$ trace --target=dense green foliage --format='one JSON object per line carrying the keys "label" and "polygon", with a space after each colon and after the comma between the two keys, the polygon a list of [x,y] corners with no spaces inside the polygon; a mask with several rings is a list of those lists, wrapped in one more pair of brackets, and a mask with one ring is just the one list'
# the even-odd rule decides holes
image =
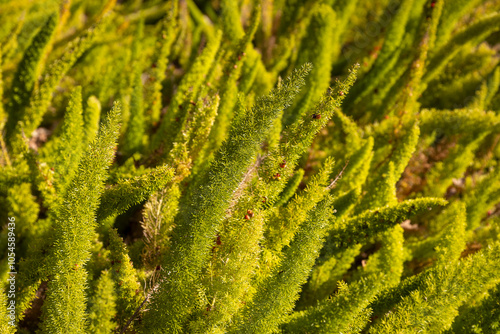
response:
{"label": "dense green foliage", "polygon": [[[0,276],[0,333],[500,333],[500,50],[500,2],[496,0],[111,0],[0,0]],[[10,245],[8,221],[15,217],[15,247]],[[15,326],[11,326],[7,304],[15,300]],[[8,293],[15,268],[15,299]],[[14,268],[8,264],[12,251],[17,256]]]}

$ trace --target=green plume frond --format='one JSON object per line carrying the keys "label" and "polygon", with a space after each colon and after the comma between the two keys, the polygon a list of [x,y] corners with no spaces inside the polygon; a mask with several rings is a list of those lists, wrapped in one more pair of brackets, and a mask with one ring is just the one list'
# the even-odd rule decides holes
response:
{"label": "green plume frond", "polygon": [[415,151],[418,140],[420,133],[420,127],[416,124],[411,127],[408,133],[401,141],[392,153],[390,158],[393,163],[394,161],[394,172],[397,179],[401,176],[411,157]]}
{"label": "green plume frond", "polygon": [[[135,68],[138,69],[142,69],[141,62],[141,50],[144,46],[142,40],[143,42],[144,36],[144,27],[145,23],[143,19],[140,19],[137,23],[135,30],[131,47],[131,59]],[[134,82],[133,80],[132,83]]]}
{"label": "green plume frond", "polygon": [[11,320],[9,316],[9,309],[13,307],[12,306],[7,298],[7,294],[4,288],[0,289],[0,304],[2,308],[0,312],[0,318],[1,316],[0,325],[0,331],[3,333],[8,334],[12,334],[16,333],[16,326],[14,326],[10,323],[8,322]]}
{"label": "green plume frond", "polygon": [[[378,238],[382,244],[380,250],[370,257],[361,275],[376,275],[380,271],[386,275],[383,277],[385,288],[393,286],[399,283],[404,267],[405,256],[403,250],[403,243],[404,241],[403,230],[400,225],[396,225],[381,234]],[[382,205],[390,206],[397,205],[395,182],[394,176],[395,170],[393,161],[390,161],[387,172],[388,176],[377,191],[380,197],[373,200],[373,201]],[[411,213],[413,209],[409,209],[408,213]],[[409,160],[409,155],[406,160]],[[404,159],[402,157],[404,165]]]}
{"label": "green plume frond", "polygon": [[[301,225],[306,219],[309,213],[324,197],[328,193],[329,177],[331,173],[334,161],[328,158],[319,173],[312,178],[304,192],[296,196],[286,207],[282,209],[279,215],[274,217],[270,217],[268,221],[268,229],[265,234],[265,241],[262,245],[268,250],[280,253],[283,247],[288,245]],[[263,259],[264,262],[270,262],[266,265],[271,267],[273,261],[269,259],[264,254]]]}
{"label": "green plume frond", "polygon": [[418,7],[419,1],[417,0],[407,0],[402,2],[394,19],[391,23],[390,27],[381,50],[374,65],[374,68],[383,64],[392,57],[394,53],[398,48],[401,42],[404,38],[405,31],[405,27],[408,23],[408,21],[411,16],[412,10],[412,6],[417,3],[416,7]]}
{"label": "green plume frond", "polygon": [[360,133],[360,129],[354,121],[343,113],[340,109],[336,108],[333,115],[332,114],[332,119],[335,124],[339,124],[343,131],[345,136],[345,143],[347,150],[346,155],[349,156],[351,155],[361,147],[363,142]]}
{"label": "green plume frond", "polygon": [[[400,177],[403,172],[416,148],[420,133],[420,129],[418,123],[410,122],[402,125],[400,121],[395,118],[381,123],[373,129],[372,135],[375,141],[374,146],[379,147],[374,154],[374,158],[372,163],[379,171],[371,175],[366,189],[370,194],[372,187],[377,184],[377,180],[380,176],[387,172],[389,163],[392,162],[394,166],[394,176],[396,182]],[[388,140],[394,132],[397,134],[396,139]],[[391,142],[396,141],[395,144]]]}
{"label": "green plume frond", "polygon": [[[417,10],[412,11],[411,17],[408,26],[408,36],[415,36],[408,42],[410,50],[414,53],[414,57],[400,57],[394,69],[395,74],[388,77],[392,87],[389,89],[383,89],[382,94],[377,94],[380,98],[380,103],[377,110],[374,111],[374,118],[378,118],[383,114],[393,114],[396,108],[400,108],[410,112],[418,111],[420,106],[417,100],[419,97],[422,89],[421,80],[425,70],[425,66],[428,56],[428,50],[432,48],[435,40],[435,34],[442,10],[443,0],[439,1],[435,1],[430,5],[425,6],[425,1],[416,0],[414,4]],[[429,20],[430,15],[430,22],[426,22]],[[426,17],[424,21],[424,14]]]}
{"label": "green plume frond", "polygon": [[383,77],[392,69],[400,55],[403,49],[399,47],[404,37],[405,27],[408,22],[414,1],[415,0],[403,0],[394,18],[391,22],[388,32],[381,50],[369,72],[365,76],[358,84],[354,86],[350,96],[349,97],[346,102],[350,107],[353,103],[357,103],[362,99],[377,86]]}
{"label": "green plume frond", "polygon": [[316,205],[315,209],[310,211],[307,219],[302,225],[290,244],[283,252],[283,261],[271,276],[261,283],[252,301],[242,310],[241,319],[230,333],[249,332],[253,333],[274,332],[283,321],[283,316],[292,310],[294,303],[297,298],[300,287],[306,280],[322,245],[324,236],[333,213],[331,209],[331,198],[327,198]]}
{"label": "green plume frond", "polygon": [[354,83],[359,65],[355,65],[351,70],[347,78],[343,81],[337,81],[336,86],[323,96],[321,100],[314,108],[312,114],[306,115],[299,119],[284,131],[283,137],[281,142],[280,149],[286,161],[294,162],[305,150],[311,143],[316,134],[323,128],[328,121],[333,115],[335,109],[340,107],[344,98],[349,92],[350,88]]}
{"label": "green plume frond", "polygon": [[[31,184],[27,183],[23,183],[16,185],[12,185],[7,191],[5,198],[6,210],[9,217],[14,217],[17,221],[15,228],[15,234],[18,244],[15,250],[18,256],[24,255],[27,251],[29,242],[33,240],[37,232],[41,232],[42,229],[36,224],[40,208],[39,204],[35,200],[34,196],[32,195]],[[0,249],[4,254],[13,253],[12,245],[9,241],[9,233],[14,231],[4,228],[0,233]]]}
{"label": "green plume frond", "polygon": [[271,63],[270,66],[272,73],[279,73],[287,68],[291,60],[295,57],[293,50],[299,47],[299,44],[301,39],[305,33],[308,26],[307,23],[308,19],[296,21],[289,26],[282,25],[288,29],[289,33],[280,35],[275,48],[274,53],[274,57],[267,61]]}
{"label": "green plume frond", "polygon": [[368,137],[368,138],[361,147],[348,158],[347,166],[344,171],[341,178],[335,187],[335,191],[340,191],[342,190],[349,191],[353,189],[357,189],[363,186],[369,174],[369,172],[373,155],[373,146],[374,142],[372,137]]}
{"label": "green plume frond", "polygon": [[[366,327],[367,319],[362,320],[358,318],[381,290],[398,284],[403,270],[403,263],[405,259],[403,252],[403,231],[400,226],[396,226],[383,234],[383,244],[382,249],[370,258],[364,270],[365,276],[354,282],[348,287],[341,281],[338,292],[332,297],[320,301],[314,306],[308,308],[291,317],[291,321],[284,327],[286,332],[298,333],[305,331],[307,327],[317,327],[319,333],[333,333],[342,332],[351,327]],[[334,276],[322,282],[318,292],[328,292],[332,293],[335,282]],[[360,246],[353,246],[342,253],[342,257],[346,257],[352,261],[359,251]],[[338,258],[333,263],[337,266],[343,264]],[[329,261],[325,262],[322,267],[326,270],[326,264],[336,257],[332,257]],[[344,266],[351,263],[344,262]]]}
{"label": "green plume frond", "polygon": [[[370,333],[379,333],[398,332],[412,330],[428,331],[432,328],[441,331],[449,329],[458,312],[458,308],[470,298],[482,290],[484,286],[489,286],[498,282],[498,271],[494,263],[499,260],[498,245],[494,245],[453,265],[448,266],[444,265],[430,271],[419,281],[418,288],[403,296],[393,310],[386,315],[370,328]],[[420,321],[425,313],[425,322]]]}
{"label": "green plume frond", "polygon": [[432,55],[429,59],[426,72],[422,79],[423,83],[427,83],[438,75],[443,69],[446,64],[467,44],[483,38],[500,29],[500,14],[494,14],[481,19],[462,30],[452,37],[447,43],[443,45],[436,51]]}
{"label": "green plume frond", "polygon": [[[251,193],[251,187],[239,190],[243,192],[238,201],[231,209],[230,217],[224,219],[221,228],[212,239],[211,258],[203,271],[201,281],[203,285],[198,290],[204,293],[199,298],[198,306],[193,315],[197,317],[191,321],[188,328],[195,332],[225,331],[234,321],[234,317],[250,300],[255,288],[255,274],[262,271],[259,267],[259,258],[262,251],[259,243],[262,239],[266,215],[266,211],[254,206],[253,198],[245,194]],[[234,277],[234,272],[239,272],[238,277]],[[246,258],[244,263],[239,259]]]}
{"label": "green plume frond", "polygon": [[388,288],[397,285],[400,281],[403,272],[405,259],[407,259],[403,248],[403,243],[404,239],[403,234],[403,228],[397,225],[383,233],[381,233],[378,239],[381,243],[381,248],[369,257],[366,263],[364,263],[358,274],[362,276],[376,275],[381,272],[384,273],[383,281],[384,283],[384,288]]}
{"label": "green plume frond", "polygon": [[305,1],[289,0],[285,0],[283,3],[282,16],[279,29],[280,28],[285,34],[289,27],[300,20],[297,18],[303,17],[307,17],[308,12],[314,4],[314,1]]}
{"label": "green plume frond", "polygon": [[116,325],[113,319],[116,313],[116,296],[114,292],[113,282],[109,271],[104,271],[98,280],[96,290],[92,299],[89,300],[89,313],[88,317],[89,321],[88,327],[88,331],[93,333],[100,334],[110,333],[115,329]]}
{"label": "green plume frond", "polygon": [[[406,57],[400,57],[397,63],[395,64],[390,76],[386,77],[383,83],[379,84],[376,88],[376,93],[372,102],[365,108],[368,110],[372,110],[371,119],[381,119],[382,116],[390,116],[395,114],[400,106],[404,104],[408,99],[411,93],[413,97],[411,100],[415,100],[418,95],[410,91],[414,85],[411,85],[411,74],[416,72],[408,69],[413,62],[413,67],[416,68],[416,65],[422,67],[420,60]],[[418,79],[417,75],[412,78]]]}
{"label": "green plume frond", "polygon": [[445,1],[443,8],[443,13],[439,25],[437,32],[436,41],[436,46],[441,46],[449,40],[454,28],[461,17],[467,14],[472,9],[480,4],[482,0],[457,0],[452,3]]}
{"label": "green plume frond", "polygon": [[366,195],[363,196],[357,208],[357,211],[366,210],[372,202],[376,206],[382,206],[396,203],[396,183],[399,179],[415,150],[417,145],[420,132],[419,125],[415,124],[409,128],[407,132],[392,149],[383,162],[387,161],[387,165],[383,166],[377,174],[370,180],[365,190]]}
{"label": "green plume frond", "polygon": [[[446,0],[439,0],[432,4],[431,5],[432,15],[430,25],[429,23],[427,33],[429,39],[427,43],[427,48],[426,53],[432,52],[435,48],[437,41],[438,37],[437,36],[440,23],[443,22],[443,18],[444,8],[446,5]],[[425,62],[426,59],[424,59],[424,64]],[[423,73],[423,68],[422,71]]]}
{"label": "green plume frond", "polygon": [[37,82],[42,63],[42,59],[51,41],[58,23],[58,18],[57,14],[52,14],[45,24],[34,38],[30,45],[26,50],[13,80],[11,96],[12,95],[8,121],[6,126],[7,130],[6,137],[9,138],[17,123],[23,114],[23,110],[29,103],[32,92]]}
{"label": "green plume frond", "polygon": [[[193,196],[190,204],[186,206],[184,210],[179,213],[179,223],[174,231],[175,235],[185,235],[173,247],[172,254],[168,264],[171,273],[164,280],[159,292],[153,296],[149,311],[144,319],[146,328],[150,331],[159,332],[180,332],[181,324],[192,308],[193,303],[192,296],[194,292],[193,279],[200,271],[201,267],[208,255],[208,247],[212,240],[207,237],[215,235],[233,192],[238,186],[243,177],[246,170],[254,158],[258,148],[265,135],[269,132],[274,120],[282,110],[289,106],[304,82],[304,78],[310,70],[310,66],[306,65],[295,71],[291,77],[287,79],[283,85],[273,91],[267,96],[259,99],[253,107],[240,117],[239,121],[233,124],[229,134],[230,140],[225,141],[216,155],[204,178],[204,182]],[[172,307],[166,314],[161,306],[167,299]],[[191,256],[186,256],[188,251]]]}
{"label": "green plume frond", "polygon": [[[449,153],[445,159],[434,164],[426,177],[428,181],[424,188],[423,193],[426,196],[441,196],[445,194],[446,190],[452,183],[454,178],[459,178],[463,176],[469,166],[470,166],[476,151],[485,138],[487,133],[481,133],[478,137],[471,140],[467,138],[462,139]],[[435,183],[438,179],[440,183]]]}
{"label": "green plume frond", "polygon": [[361,329],[368,323],[368,317],[363,315],[365,310],[369,312],[367,308],[373,297],[382,288],[383,282],[383,275],[379,276],[374,276],[364,279],[358,281],[349,285],[341,281],[338,283],[338,290],[334,295],[327,299],[318,303],[317,305],[291,315],[289,322],[282,326],[284,333],[309,333],[313,328],[315,333],[356,333],[360,331],[350,331],[350,329],[357,328]]}
{"label": "green plume frond", "polygon": [[[89,294],[88,295],[89,300],[94,298],[94,289],[97,285],[97,280],[100,278],[101,274],[109,268],[109,257],[110,251],[104,247],[104,242],[100,240],[101,236],[107,232],[103,232],[103,228],[98,228],[93,237],[92,242],[92,247],[90,250],[91,255],[86,267],[89,274],[88,278],[89,286],[87,290]],[[89,303],[88,310],[90,307]]]}
{"label": "green plume frond", "polygon": [[243,94],[248,94],[250,91],[256,79],[259,72],[262,68],[262,59],[258,56],[256,56],[252,59],[248,58],[245,62],[245,66],[243,67],[242,72],[239,89]]}
{"label": "green plume frond", "polygon": [[[238,43],[230,46],[226,51],[228,59],[223,62],[222,75],[220,86],[221,92],[221,101],[218,113],[213,126],[215,130],[211,132],[209,139],[210,143],[208,148],[213,151],[218,149],[226,137],[230,122],[233,116],[233,111],[238,102],[238,92],[244,92],[246,86],[254,82],[249,76],[242,76],[238,85],[238,80],[242,72],[249,70],[249,67],[253,65],[252,69],[255,80],[260,62],[260,55],[252,49],[251,42],[255,34],[260,21],[260,6],[256,6],[253,10],[250,20],[250,26],[245,33],[239,38]],[[234,6],[231,1],[227,1],[228,8]]]}
{"label": "green plume frond", "polygon": [[36,155],[32,151],[28,151],[25,155],[27,163],[31,170],[31,180],[37,189],[40,193],[46,207],[48,208],[52,208],[56,206],[57,200],[57,193],[53,183],[55,183],[54,176],[55,174],[51,167],[46,163],[38,160]]}
{"label": "green plume frond", "polygon": [[205,145],[214,124],[219,107],[220,97],[216,95],[213,97],[208,97],[198,100],[196,104],[196,110],[193,115],[189,115],[180,131],[174,141],[172,150],[167,158],[167,163],[172,164],[176,166],[176,175],[179,182],[190,174],[189,168],[200,152]]}
{"label": "green plume frond", "polygon": [[[42,281],[48,280],[48,264],[49,260],[46,255],[50,246],[53,241],[51,220],[47,219],[41,220],[39,219],[36,224],[33,224],[27,239],[24,241],[27,245],[23,258],[19,261],[18,274],[16,278],[16,321],[20,321],[26,316],[25,311],[30,308]],[[33,237],[36,235],[41,236],[41,238]]]}
{"label": "green plume frond", "polygon": [[431,227],[438,232],[432,236],[428,236],[423,239],[409,240],[405,246],[410,254],[411,259],[429,259],[433,261],[427,264],[438,264],[450,263],[454,261],[458,261],[462,252],[466,247],[466,241],[469,235],[466,231],[466,212],[464,204],[459,202],[454,202],[433,219],[440,225]]}
{"label": "green plume frond", "polygon": [[[259,271],[259,258],[262,251],[259,242],[262,238],[266,215],[264,210],[254,209],[251,197],[249,198],[243,194],[237,204],[231,208],[231,216],[224,220],[221,228],[212,240],[211,256],[208,263],[202,273],[201,286],[198,290],[199,294],[197,308],[193,314],[196,318],[190,321],[188,329],[195,332],[227,331],[233,322],[235,316],[250,300],[255,288],[255,274]],[[234,272],[238,272],[238,276],[234,277]],[[239,259],[246,258],[244,263]],[[247,187],[243,192],[250,191]],[[249,208],[253,209],[249,215]]]}
{"label": "green plume frond", "polygon": [[476,93],[474,100],[470,104],[472,109],[485,110],[489,110],[487,109],[496,93],[498,92],[500,84],[500,66],[497,66],[490,74],[487,80],[483,81],[479,89]]}
{"label": "green plume frond", "polygon": [[[337,37],[339,41],[344,40],[346,34],[349,28],[351,28],[352,24],[350,20],[355,14],[359,0],[336,0],[332,5],[338,17],[339,21],[338,26],[336,30]],[[338,54],[333,54],[332,61],[336,61]]]}
{"label": "green plume frond", "polygon": [[[29,183],[20,183],[22,184],[12,186],[8,189],[6,199],[8,210],[8,217],[15,217],[18,222],[16,225],[16,238],[31,238],[36,231],[36,223],[39,211],[39,204],[35,202],[34,196],[32,195],[31,186]],[[6,251],[7,245],[7,234],[8,230],[4,229],[1,233],[1,241],[0,243],[2,251]]]}
{"label": "green plume frond", "polygon": [[154,267],[160,264],[161,260],[157,255],[159,249],[166,252],[170,244],[169,240],[174,221],[179,209],[179,203],[181,194],[181,190],[178,182],[164,188],[151,196],[144,206],[143,215],[143,219],[142,224],[145,242],[145,248],[142,255],[143,260],[147,266]]}
{"label": "green plume frond", "polygon": [[306,35],[302,41],[297,64],[301,64],[308,62],[315,64],[305,83],[309,89],[299,96],[293,107],[284,116],[283,124],[287,125],[292,124],[296,119],[300,118],[311,109],[311,106],[319,100],[329,85],[330,79],[332,53],[338,50],[338,46],[333,44],[334,40],[333,34],[336,21],[336,16],[331,7],[324,4],[314,7],[309,15],[311,15]]}
{"label": "green plume frond", "polygon": [[155,67],[152,71],[153,82],[149,88],[149,93],[145,98],[145,103],[149,111],[148,113],[152,124],[155,125],[159,122],[162,105],[162,96],[163,82],[166,77],[165,73],[167,69],[169,58],[171,56],[172,46],[178,33],[178,24],[177,20],[178,12],[178,2],[174,1],[168,3],[171,7],[166,17],[163,21],[161,34],[157,43],[157,48],[155,52]]}
{"label": "green plume frond", "polygon": [[116,311],[118,323],[122,328],[133,314],[139,305],[142,297],[140,284],[139,284],[136,272],[130,260],[127,248],[122,239],[118,234],[116,229],[111,229],[109,235],[109,245],[111,265],[110,271],[114,284],[117,297],[116,304]]}
{"label": "green plume frond", "polygon": [[475,95],[478,88],[487,78],[499,63],[491,58],[494,52],[487,44],[483,43],[476,47],[473,52],[461,51],[445,66],[442,72],[429,82],[429,86],[419,99],[427,108],[446,109],[451,109],[467,107],[471,108],[472,104],[476,98],[472,99],[468,98],[464,100],[464,96],[468,96]]}
{"label": "green plume frond", "polygon": [[128,121],[127,130],[125,134],[123,151],[124,150],[126,155],[129,156],[141,149],[143,145],[143,139],[145,132],[145,119],[144,112],[143,89],[141,76],[142,72],[136,63],[136,70],[133,76],[133,92],[130,101],[130,117]]}
{"label": "green plume frond", "polygon": [[460,258],[461,252],[465,249],[467,221],[466,208],[465,203],[458,203],[454,202],[447,210],[448,216],[452,216],[455,218],[450,221],[446,227],[438,245],[434,248],[437,254],[437,259],[436,264],[444,264],[456,261]]}
{"label": "green plume frond", "polygon": [[299,309],[302,309],[302,306],[311,306],[316,305],[318,301],[326,299],[336,290],[338,283],[350,268],[355,260],[355,257],[359,255],[362,245],[353,245],[345,249],[339,251],[337,248],[333,249],[327,243],[323,248],[320,256],[317,260],[312,272],[310,278],[301,295],[301,298],[298,303]]}
{"label": "green plume frond", "polygon": [[77,87],[72,93],[67,109],[61,134],[54,144],[54,152],[50,152],[59,158],[53,162],[55,174],[54,175],[56,191],[64,192],[76,171],[81,157],[85,149],[82,145],[83,130],[82,101],[82,91],[81,87]]}
{"label": "green plume frond", "polygon": [[486,95],[488,94],[488,87],[485,81],[480,86],[478,90],[477,90],[473,101],[469,104],[470,108],[475,109],[484,110],[485,108],[484,104],[485,104]]}
{"label": "green plume frond", "polygon": [[397,180],[396,176],[395,167],[393,161],[390,161],[383,171],[380,175],[380,179],[374,179],[368,186],[366,190],[366,195],[363,196],[359,203],[356,207],[357,211],[362,211],[366,210],[370,205],[368,204],[374,202],[376,206],[383,206],[391,204],[397,203],[396,192],[396,184]]}
{"label": "green plume frond", "polygon": [[20,184],[24,182],[28,182],[30,178],[30,174],[28,169],[19,171],[15,169],[10,166],[0,167],[1,172],[0,175],[0,191],[2,195],[6,194],[8,190],[11,186]]}
{"label": "green plume frond", "polygon": [[339,246],[347,245],[360,242],[365,238],[386,230],[398,223],[402,222],[411,216],[418,213],[427,211],[429,207],[438,206],[443,206],[447,203],[444,199],[436,198],[419,198],[421,199],[409,200],[395,204],[386,206],[375,210],[369,210],[359,215],[337,223],[327,239],[327,243],[335,244]]}
{"label": "green plume frond", "polygon": [[142,77],[143,71],[141,50],[144,46],[144,42],[141,41],[144,39],[144,20],[141,19],[138,23],[131,47],[131,62],[130,66],[132,67],[130,78],[130,85],[132,86],[125,91],[131,91],[130,96],[129,115],[127,118],[123,141],[123,148],[124,154],[128,157],[141,150],[146,139],[145,134],[146,126],[145,122],[143,86]]}
{"label": "green plume frond", "polygon": [[490,289],[485,297],[481,300],[477,302],[476,301],[464,307],[459,316],[455,319],[449,332],[458,333],[494,333],[498,331],[500,320],[500,284],[497,284],[494,288]]}
{"label": "green plume frond", "polygon": [[50,332],[60,332],[83,333],[85,329],[85,314],[86,306],[85,297],[86,273],[84,266],[88,259],[92,234],[96,225],[95,218],[95,213],[99,203],[99,198],[103,190],[107,170],[112,161],[119,129],[119,105],[115,104],[97,138],[85,153],[62,201],[57,210],[57,218],[54,224],[55,229],[54,244],[51,250],[49,292],[43,310],[43,330]]}
{"label": "green plume frond", "polygon": [[491,103],[496,95],[498,95],[500,84],[500,66],[497,66],[494,71],[492,71],[486,83],[487,88],[487,92],[483,99],[481,104],[479,105],[481,106],[486,110],[490,110]]}
{"label": "green plume frond", "polygon": [[[87,30],[85,34],[80,37],[74,42],[70,44],[60,59],[53,62],[46,70],[42,77],[43,78],[38,89],[34,91],[30,100],[30,104],[25,108],[23,113],[19,118],[20,121],[16,124],[11,136],[7,139],[18,141],[17,136],[23,132],[29,135],[38,127],[44,115],[51,100],[53,91],[61,79],[64,75],[93,43],[95,35],[99,33],[99,26],[93,26]],[[12,146],[16,148],[20,144],[13,143]]]}
{"label": "green plume frond", "polygon": [[10,17],[16,17],[16,22],[11,22],[9,24],[8,20],[4,20],[5,23],[2,27],[0,31],[0,38],[2,41],[2,46],[4,49],[4,55],[5,59],[9,59],[15,56],[15,51],[19,50],[19,43],[18,39],[22,31],[25,26],[26,20],[26,16],[22,12],[24,8],[15,8],[18,6],[9,6],[10,4],[2,3],[2,14],[4,14],[3,18],[9,17],[6,15],[14,15]]}
{"label": "green plume frond", "polygon": [[[337,81],[335,88],[329,90],[316,106],[312,115],[307,115],[300,119],[284,130],[281,139],[281,143],[270,152],[259,169],[259,174],[267,183],[265,192],[260,195],[268,198],[267,202],[272,203],[276,200],[276,196],[282,191],[286,181],[291,176],[299,158],[307,149],[311,144],[314,138],[319,131],[324,128],[334,112],[334,109],[339,107],[345,96],[354,82],[358,66],[354,66],[349,75],[343,82]],[[267,180],[273,180],[271,186]]]}
{"label": "green plume frond", "polygon": [[93,142],[98,132],[99,126],[99,122],[101,114],[101,105],[98,99],[94,96],[90,96],[87,101],[87,106],[84,111],[83,115],[84,125],[84,141],[85,145]]}
{"label": "green plume frond", "polygon": [[421,133],[429,135],[435,131],[448,136],[460,134],[469,134],[473,136],[489,131],[500,123],[500,119],[492,112],[486,112],[479,109],[465,109],[445,110],[423,109],[420,114],[420,123]]}
{"label": "green plume frond", "polygon": [[[192,0],[187,0],[187,7],[192,18],[196,25],[198,25],[200,30],[209,38],[212,38],[215,31],[213,22],[211,21],[216,15],[212,10],[211,15],[207,15],[202,12],[196,3]],[[177,3],[174,2],[176,7]],[[211,20],[207,20],[208,17]]]}
{"label": "green plume frond", "polygon": [[274,206],[279,207],[285,205],[294,195],[304,175],[304,170],[302,169],[298,169],[294,174],[288,181],[288,182],[283,190],[280,194],[278,199],[275,203]]}
{"label": "green plume frond", "polygon": [[130,179],[123,180],[112,186],[105,189],[102,195],[101,203],[97,212],[97,220],[100,221],[105,219],[110,216],[120,214],[124,212],[133,205],[138,204],[147,199],[153,193],[164,188],[172,179],[174,175],[173,168],[166,166],[162,166],[154,169],[140,176]]}
{"label": "green plume frond", "polygon": [[215,95],[215,97],[204,99],[199,103],[202,104],[202,109],[195,114],[191,122],[191,130],[189,136],[188,135],[189,140],[187,143],[188,150],[193,161],[196,160],[200,151],[204,146],[212,130],[220,105],[220,99],[219,95]]}
{"label": "green plume frond", "polygon": [[[8,269],[7,272],[16,272],[21,273],[15,277],[16,286],[15,295],[15,312],[12,313],[16,322],[22,319],[24,310],[28,308],[34,296],[39,283],[40,274],[43,270],[43,262],[39,253],[32,253],[33,248],[38,248],[34,245],[39,244],[36,236],[46,232],[46,224],[37,220],[40,209],[38,203],[36,203],[31,191],[31,186],[28,182],[9,187],[6,198],[8,214],[9,217],[15,217],[16,221],[15,230],[4,228],[0,234],[0,250],[6,255],[11,254],[20,257],[36,260],[26,267],[26,262],[22,261],[16,266],[17,270]],[[13,246],[11,238],[8,234],[10,232],[15,232],[15,249]],[[7,269],[6,262],[1,265]]]}
{"label": "green plume frond", "polygon": [[466,198],[464,200],[467,206],[467,230],[473,230],[479,226],[482,218],[486,215],[488,209],[490,209],[500,201],[500,199],[494,197],[490,197],[490,195],[496,192],[500,189],[500,168],[497,166],[494,170],[484,177],[476,186],[473,191],[467,194]]}
{"label": "green plume frond", "polygon": [[[207,45],[204,49],[201,55],[199,55],[191,66],[188,73],[184,76],[177,89],[177,91],[169,107],[169,112],[161,122],[160,126],[152,141],[153,148],[159,148],[162,144],[165,145],[171,142],[177,133],[179,126],[184,121],[180,118],[185,118],[187,114],[187,110],[192,106],[190,102],[195,103],[205,78],[215,58],[221,42],[222,36],[220,30]],[[168,152],[170,147],[163,148]]]}
{"label": "green plume frond", "polygon": [[361,194],[361,189],[359,186],[358,188],[354,188],[347,192],[343,193],[339,195],[334,198],[334,205],[336,217],[340,218],[346,216],[356,204]]}
{"label": "green plume frond", "polygon": [[238,2],[233,1],[229,0],[222,0],[221,3],[221,9],[223,13],[223,18],[222,23],[224,34],[231,40],[237,40],[244,36],[244,31],[240,19],[239,6]]}

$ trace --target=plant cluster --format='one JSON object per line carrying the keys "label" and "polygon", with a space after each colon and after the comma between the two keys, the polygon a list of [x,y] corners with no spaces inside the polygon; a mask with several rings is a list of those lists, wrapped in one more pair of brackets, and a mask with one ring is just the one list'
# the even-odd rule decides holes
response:
{"label": "plant cluster", "polygon": [[[500,1],[494,0],[59,0],[0,0],[0,206],[2,229],[0,233],[0,333],[500,333],[500,143]],[[7,253],[16,253],[16,326],[9,325],[7,292],[10,269]],[[9,246],[7,217],[15,217],[16,248]]]}

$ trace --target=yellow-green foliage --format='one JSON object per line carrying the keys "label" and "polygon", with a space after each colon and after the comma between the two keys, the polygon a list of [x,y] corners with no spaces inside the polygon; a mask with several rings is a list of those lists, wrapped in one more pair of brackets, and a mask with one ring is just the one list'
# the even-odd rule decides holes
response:
{"label": "yellow-green foliage", "polygon": [[90,96],[87,101],[87,105],[85,109],[83,114],[84,122],[84,132],[83,136],[85,145],[93,141],[98,132],[99,124],[101,109],[101,105],[98,99],[94,96]]}
{"label": "yellow-green foliage", "polygon": [[[0,213],[0,333],[14,333],[294,333],[496,333],[500,327],[499,283],[500,219],[500,2],[488,0],[144,0],[0,0]],[[15,327],[8,323],[6,304],[13,302],[7,279],[16,270]],[[9,216],[17,219],[14,232],[7,224]]]}
{"label": "yellow-green foliage", "polygon": [[109,240],[110,256],[109,254],[111,276],[114,282],[114,287],[117,295],[116,310],[117,319],[120,327],[123,327],[139,305],[139,301],[141,297],[141,288],[138,282],[138,278],[129,256],[128,251],[122,240],[114,229],[110,231]]}
{"label": "yellow-green foliage", "polygon": [[[82,152],[82,145],[83,127],[81,87],[77,87],[74,91],[69,102],[60,136],[52,141],[52,153],[48,144],[49,152],[45,154],[48,164],[54,168],[54,180],[56,189],[61,192],[65,191],[68,183],[72,178],[77,168]],[[50,160],[55,157],[55,161]]]}
{"label": "yellow-green foliage", "polygon": [[49,284],[48,302],[44,304],[43,327],[46,332],[67,332],[80,333],[85,331],[85,307],[86,303],[84,291],[86,278],[85,264],[88,260],[91,237],[95,228],[95,214],[104,185],[105,176],[114,154],[114,146],[118,135],[119,127],[118,119],[119,115],[119,106],[115,105],[97,138],[85,153],[71,182],[67,191],[63,195],[55,212],[54,231],[54,243],[51,247],[49,259],[49,273],[52,279]]}
{"label": "yellow-green foliage", "polygon": [[[12,83],[11,93],[12,101],[11,110],[9,114],[7,132],[19,121],[24,108],[29,101],[31,93],[35,87],[39,74],[39,67],[45,50],[48,46],[57,25],[58,14],[52,14],[28,47],[24,54]],[[9,133],[5,136],[9,137]]]}
{"label": "yellow-green foliage", "polygon": [[89,332],[103,334],[112,332],[115,329],[116,325],[112,319],[116,313],[116,295],[114,291],[114,285],[109,271],[103,271],[97,282],[96,290],[93,296],[89,301],[89,313],[88,317],[89,321],[88,330]]}

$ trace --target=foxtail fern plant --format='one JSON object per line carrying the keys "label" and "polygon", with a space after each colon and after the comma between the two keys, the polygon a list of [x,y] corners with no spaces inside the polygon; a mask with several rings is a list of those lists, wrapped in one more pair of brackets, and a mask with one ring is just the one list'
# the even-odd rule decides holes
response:
{"label": "foxtail fern plant", "polygon": [[462,333],[500,333],[500,92],[500,2],[492,0],[218,0],[104,0],[0,0],[0,333],[10,333]]}

